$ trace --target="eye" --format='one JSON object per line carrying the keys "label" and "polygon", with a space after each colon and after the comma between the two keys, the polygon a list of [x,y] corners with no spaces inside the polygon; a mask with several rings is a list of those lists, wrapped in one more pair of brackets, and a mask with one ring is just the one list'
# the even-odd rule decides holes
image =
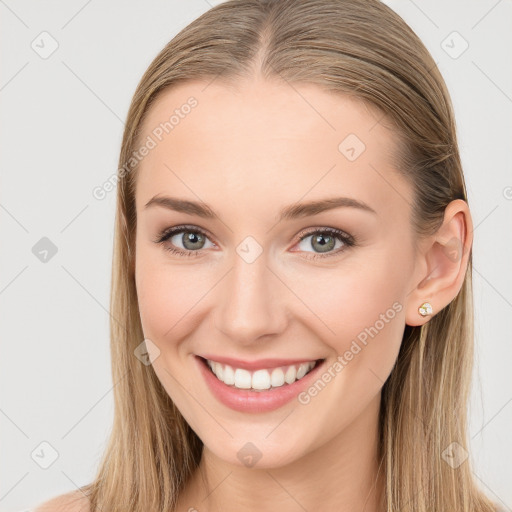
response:
{"label": "eye", "polygon": [[[305,234],[301,233],[300,241],[298,245],[301,251],[310,252],[306,249],[312,248],[318,252],[306,258],[313,259],[322,258],[334,256],[355,245],[355,238],[340,230],[333,228],[324,228],[322,229],[316,229]],[[337,249],[333,253],[332,249]]]}
{"label": "eye", "polygon": [[[182,256],[198,256],[203,250],[215,245],[211,241],[209,246],[205,244],[208,240],[208,235],[200,228],[189,226],[178,226],[166,229],[160,233],[154,242],[162,244],[167,251]],[[166,245],[170,242],[169,246]]]}
{"label": "eye", "polygon": [[[210,247],[216,246],[209,240],[208,235],[204,230],[195,226],[182,226],[164,229],[153,242],[164,245],[165,250],[180,256],[197,256]],[[299,251],[308,252],[309,247],[319,252],[307,257],[307,259],[314,259],[334,256],[355,245],[355,237],[335,228],[319,228],[300,233]]]}

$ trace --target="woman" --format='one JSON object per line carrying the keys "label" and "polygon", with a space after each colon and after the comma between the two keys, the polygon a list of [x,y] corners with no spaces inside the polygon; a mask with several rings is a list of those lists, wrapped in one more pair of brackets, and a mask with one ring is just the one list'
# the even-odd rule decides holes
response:
{"label": "woman", "polygon": [[445,84],[426,47],[398,15],[377,0],[231,0],[212,8],[180,32],[152,62],[138,86],[129,111],[120,156],[111,304],[111,340],[115,402],[114,426],[96,479],[76,493],[61,497],[38,510],[169,511],[323,510],[363,511],[493,511],[498,509],[476,486],[470,466],[466,424],[473,346],[471,270],[472,224],[458,149],[452,106]]}

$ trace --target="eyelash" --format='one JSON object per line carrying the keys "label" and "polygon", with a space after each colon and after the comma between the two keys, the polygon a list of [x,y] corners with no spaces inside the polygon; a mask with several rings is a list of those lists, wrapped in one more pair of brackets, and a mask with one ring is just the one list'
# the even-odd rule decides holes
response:
{"label": "eyelash", "polygon": [[[300,233],[298,243],[302,242],[306,237],[316,234],[325,234],[333,236],[344,243],[344,246],[333,252],[325,253],[312,253],[314,256],[308,256],[307,259],[321,259],[338,255],[347,249],[356,245],[356,242],[354,237],[336,228],[323,228],[306,231]],[[181,232],[200,234],[208,238],[210,237],[205,231],[197,227],[192,226],[183,225],[164,229],[153,242],[164,245],[165,242],[174,235]],[[164,247],[164,249],[175,255],[189,257],[199,256],[205,249],[202,249],[194,251],[190,250],[184,250],[174,247]]]}

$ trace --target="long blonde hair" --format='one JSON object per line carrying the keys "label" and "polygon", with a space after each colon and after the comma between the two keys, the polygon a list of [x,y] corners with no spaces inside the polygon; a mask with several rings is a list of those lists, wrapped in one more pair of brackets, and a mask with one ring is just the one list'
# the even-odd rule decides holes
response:
{"label": "long blonde hair", "polygon": [[[94,482],[80,488],[89,497],[92,511],[125,512],[167,512],[175,509],[178,495],[201,459],[202,443],[162,387],[151,366],[142,364],[133,354],[143,337],[134,278],[134,252],[136,217],[134,190],[138,166],[125,170],[140,142],[142,122],[161,90],[188,80],[221,80],[227,82],[260,74],[266,78],[318,85],[322,89],[354,97],[380,112],[392,125],[397,138],[396,168],[414,185],[413,223],[418,236],[432,234],[442,222],[445,208],[452,199],[467,199],[456,136],[452,104],[444,80],[425,46],[399,15],[378,0],[230,0],[213,7],[178,33],[154,59],[138,84],[129,110],[119,160],[111,298],[111,352],[115,407],[113,428]],[[469,458],[456,468],[444,461],[443,452],[453,443],[467,450],[467,407],[473,359],[472,257],[459,295],[422,327],[406,326],[399,356],[389,378],[383,386],[380,419],[380,455],[385,476],[385,510],[407,512],[488,512],[496,507],[473,482]]]}

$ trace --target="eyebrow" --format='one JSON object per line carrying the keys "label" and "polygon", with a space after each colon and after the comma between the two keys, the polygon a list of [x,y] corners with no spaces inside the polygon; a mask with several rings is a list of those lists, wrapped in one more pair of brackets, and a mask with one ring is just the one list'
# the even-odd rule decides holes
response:
{"label": "eyebrow", "polygon": [[[280,211],[278,220],[288,220],[316,215],[329,210],[341,207],[349,207],[372,213],[376,215],[376,211],[364,202],[352,198],[344,197],[335,197],[302,203],[296,203],[285,207]],[[145,209],[155,206],[159,206],[171,210],[210,219],[218,219],[218,217],[210,206],[205,203],[176,198],[168,196],[155,196],[145,204]]]}

